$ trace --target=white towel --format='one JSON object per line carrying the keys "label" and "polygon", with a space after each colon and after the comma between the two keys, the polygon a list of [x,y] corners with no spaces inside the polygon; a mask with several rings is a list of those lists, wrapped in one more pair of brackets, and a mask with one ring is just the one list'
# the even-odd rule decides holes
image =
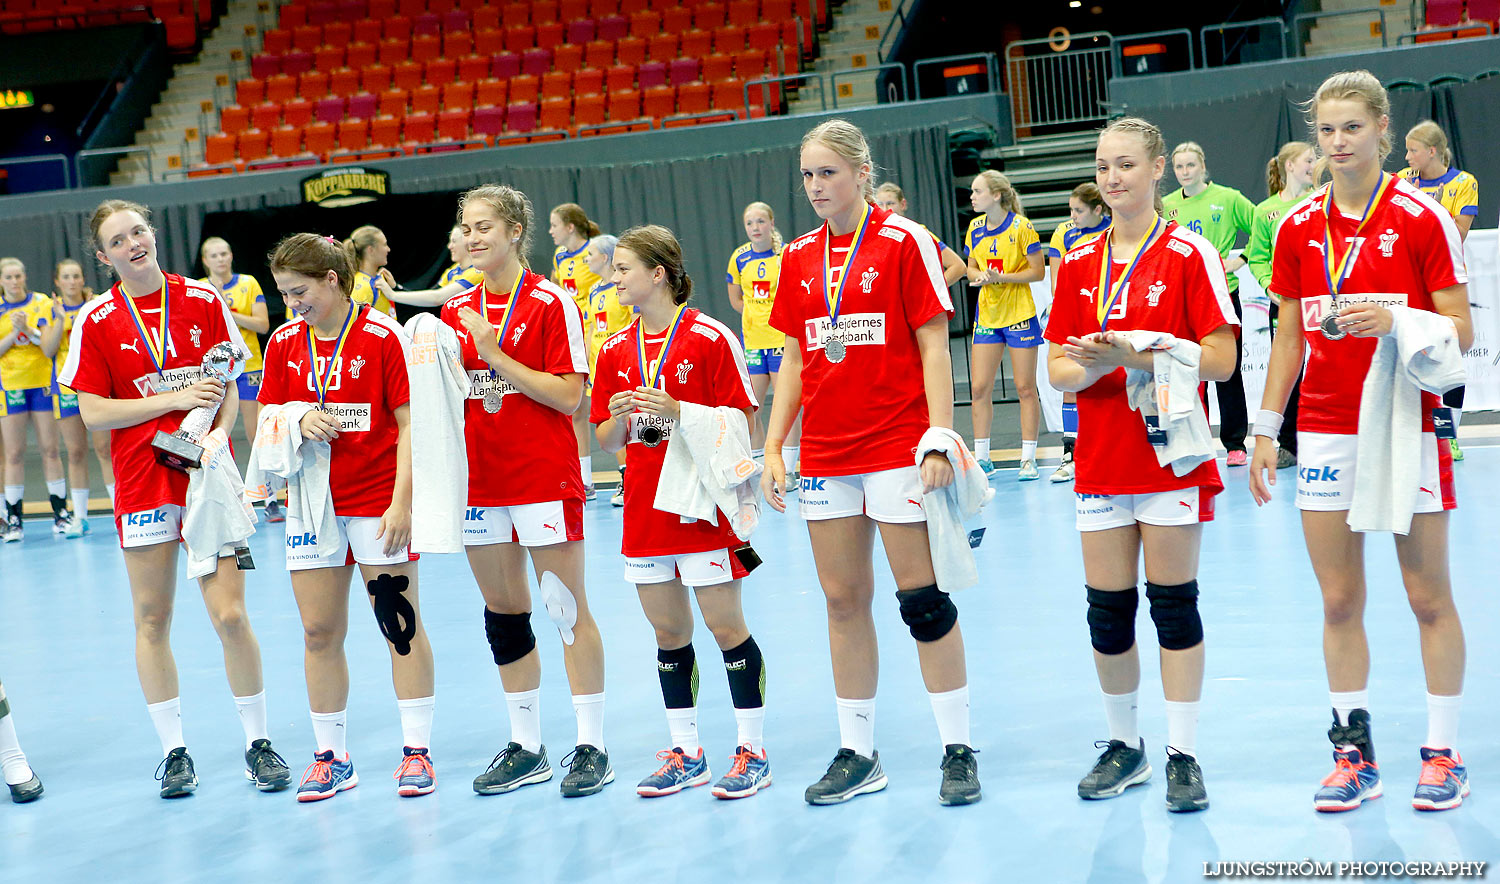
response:
{"label": "white towel", "polygon": [[410,418],[413,482],[411,551],[421,553],[454,553],[463,551],[462,533],[468,486],[468,470],[464,424],[464,408],[469,389],[469,378],[463,365],[459,342],[454,330],[429,313],[421,313],[409,320],[404,329],[412,342],[408,352],[408,374],[411,391]]}
{"label": "white towel", "polygon": [[246,476],[246,496],[251,500],[267,500],[274,492],[273,476],[285,480],[288,494],[288,521],[305,529],[312,526],[315,532],[308,546],[320,558],[333,554],[339,532],[330,485],[331,447],[327,442],[303,439],[299,424],[307,412],[317,407],[314,403],[300,401],[261,407],[256,435]]}
{"label": "white towel", "polygon": [[182,538],[187,549],[187,573],[190,580],[214,573],[220,553],[231,553],[255,532],[256,517],[245,495],[244,484],[232,454],[225,431],[221,428],[214,430],[201,440],[204,450],[200,468],[188,470],[189,478],[181,527]]}
{"label": "white towel", "polygon": [[1207,420],[1199,397],[1201,346],[1195,342],[1178,338],[1168,333],[1142,330],[1127,330],[1114,333],[1137,351],[1153,350],[1153,372],[1126,368],[1126,382],[1129,404],[1144,416],[1157,416],[1167,441],[1165,445],[1154,446],[1160,466],[1170,466],[1176,476],[1186,475],[1202,463],[1213,460],[1215,449]]}
{"label": "white towel", "polygon": [[932,427],[923,434],[916,451],[915,460],[918,469],[928,452],[937,452],[947,457],[954,471],[954,481],[948,486],[923,493],[923,505],[936,582],[943,591],[952,592],[978,584],[978,574],[964,521],[974,517],[995,494],[984,473],[960,436],[948,428]]}
{"label": "white towel", "polygon": [[1421,389],[1440,394],[1464,384],[1465,374],[1456,329],[1450,318],[1436,313],[1397,305],[1389,307],[1393,315],[1393,331],[1379,340],[1363,385],[1358,423],[1355,480],[1347,522],[1353,532],[1384,531],[1407,535],[1420,482],[1422,432]]}
{"label": "white towel", "polygon": [[716,526],[719,511],[725,514],[733,531],[740,540],[748,541],[758,525],[760,503],[753,480],[764,470],[751,456],[749,427],[743,410],[726,406],[712,407],[681,401],[679,419],[671,430],[653,505],[655,509],[680,515],[684,521],[702,520]]}

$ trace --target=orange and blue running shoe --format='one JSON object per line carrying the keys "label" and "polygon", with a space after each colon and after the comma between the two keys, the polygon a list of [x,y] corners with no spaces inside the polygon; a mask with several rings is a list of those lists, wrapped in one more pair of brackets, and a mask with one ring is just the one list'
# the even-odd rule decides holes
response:
{"label": "orange and blue running shoe", "polygon": [[1451,809],[1460,805],[1470,792],[1467,771],[1460,756],[1453,749],[1436,749],[1422,747],[1420,751],[1422,760],[1422,770],[1412,803],[1415,809],[1431,811]]}
{"label": "orange and blue running shoe", "polygon": [[1335,769],[1321,783],[1321,787],[1315,795],[1315,810],[1322,812],[1337,812],[1357,809],[1364,800],[1372,800],[1383,795],[1378,768],[1374,762],[1366,762],[1360,750],[1356,748],[1345,751],[1334,751]]}
{"label": "orange and blue running shoe", "polygon": [[315,754],[315,761],[306,771],[297,791],[297,801],[308,802],[323,800],[332,797],[339,792],[354,788],[359,782],[347,752],[343,760],[336,760],[331,749]]}
{"label": "orange and blue running shoe", "polygon": [[761,789],[768,787],[773,783],[767,756],[764,749],[758,754],[748,745],[740,745],[734,755],[732,768],[712,788],[712,795],[722,799],[734,799],[753,796]]}
{"label": "orange and blue running shoe", "polygon": [[657,753],[657,758],[664,762],[657,771],[640,782],[636,792],[643,797],[660,797],[677,793],[687,788],[708,784],[711,775],[701,746],[695,756],[687,756],[681,748],[675,748]]}
{"label": "orange and blue running shoe", "polygon": [[407,746],[403,748],[403,761],[393,776],[398,780],[398,795],[405,797],[413,797],[428,794],[435,790],[435,772],[426,748],[415,748]]}

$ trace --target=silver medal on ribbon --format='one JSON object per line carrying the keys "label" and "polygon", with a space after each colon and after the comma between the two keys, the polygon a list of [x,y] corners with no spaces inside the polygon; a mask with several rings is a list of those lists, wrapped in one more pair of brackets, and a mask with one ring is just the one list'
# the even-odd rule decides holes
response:
{"label": "silver medal on ribbon", "polygon": [[503,401],[503,395],[498,389],[492,388],[486,392],[483,398],[483,406],[486,412],[490,414],[498,413],[501,409]]}
{"label": "silver medal on ribbon", "polygon": [[846,345],[842,340],[830,337],[825,342],[825,354],[829,361],[834,364],[841,363],[845,358],[847,354]]}
{"label": "silver medal on ribbon", "polygon": [[1323,335],[1329,340],[1338,340],[1347,336],[1347,332],[1340,328],[1338,322],[1339,317],[1336,311],[1325,315],[1320,324],[1320,329]]}

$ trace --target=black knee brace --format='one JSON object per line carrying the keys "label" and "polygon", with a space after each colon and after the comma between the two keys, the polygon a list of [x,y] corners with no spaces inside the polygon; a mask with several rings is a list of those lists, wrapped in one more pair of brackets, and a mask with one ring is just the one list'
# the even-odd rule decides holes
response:
{"label": "black knee brace", "polygon": [[513,663],[525,657],[535,648],[536,642],[530,624],[531,614],[499,614],[484,608],[484,614],[486,635],[491,648],[494,662],[501,666]]}
{"label": "black knee brace", "polygon": [[1201,619],[1197,608],[1198,586],[1196,579],[1183,584],[1168,586],[1147,582],[1146,594],[1150,604],[1150,613],[1155,624],[1160,646],[1167,650],[1183,650],[1193,647],[1202,642],[1204,637]]}
{"label": "black knee brace", "polygon": [[1085,586],[1088,605],[1087,619],[1092,647],[1101,654],[1110,655],[1124,654],[1135,644],[1135,620],[1138,607],[1139,594],[1135,587],[1119,591],[1104,591]]}
{"label": "black knee brace", "polygon": [[949,595],[934,584],[916,589],[896,592],[901,618],[917,641],[926,642],[938,641],[951,631],[957,623],[958,612]]}
{"label": "black knee brace", "polygon": [[408,576],[402,575],[381,574],[367,584],[367,589],[373,600],[374,613],[380,629],[398,654],[404,656],[411,653],[411,642],[416,633],[416,613],[414,607],[403,594],[410,584]]}

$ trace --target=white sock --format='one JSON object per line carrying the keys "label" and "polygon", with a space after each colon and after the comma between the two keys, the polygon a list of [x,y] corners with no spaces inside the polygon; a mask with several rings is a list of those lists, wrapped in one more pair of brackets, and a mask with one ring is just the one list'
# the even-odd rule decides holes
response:
{"label": "white sock", "polygon": [[331,713],[310,713],[317,752],[332,751],[336,759],[347,758],[346,733],[347,709]]}
{"label": "white sock", "polygon": [[1451,410],[1453,427],[1455,434],[1460,425],[1462,412],[1460,408],[1452,408]]}
{"label": "white sock", "polygon": [[234,698],[240,720],[245,734],[246,748],[257,739],[269,739],[267,724],[268,717],[266,697],[264,690],[255,695]]}
{"label": "white sock", "polygon": [[162,753],[164,757],[177,747],[185,747],[182,728],[180,708],[180,697],[175,697],[166,701],[147,705],[147,711],[150,716],[162,746]]}
{"label": "white sock", "polygon": [[65,479],[48,480],[46,485],[49,497],[55,497],[62,498],[66,496],[67,492],[67,484]]}
{"label": "white sock", "polygon": [[520,745],[523,750],[534,753],[539,753],[541,748],[539,704],[539,688],[528,691],[514,692],[505,692],[511,730],[510,740]]}
{"label": "white sock", "polygon": [[1139,747],[1140,739],[1138,720],[1138,690],[1122,694],[1103,693],[1106,716],[1110,739],[1119,741],[1133,749]]}
{"label": "white sock", "polygon": [[583,483],[585,487],[592,488],[594,485],[591,456],[581,456],[579,459]]}
{"label": "white sock", "polygon": [[33,773],[20,746],[11,715],[7,714],[0,718],[0,768],[3,768],[3,777],[7,785],[19,785],[27,782],[32,778]]}
{"label": "white sock", "polygon": [[110,483],[105,485],[105,488],[109,499],[111,503],[111,507],[113,507],[115,496],[115,484]]}
{"label": "white sock", "polygon": [[666,713],[672,747],[683,750],[687,755],[696,755],[701,749],[697,723],[697,707],[686,707],[684,708],[667,708]]}
{"label": "white sock", "polygon": [[[1337,725],[1346,726],[1349,722],[1349,714],[1356,709],[1369,709],[1369,694],[1368,689],[1358,691],[1346,692],[1330,692],[1330,702],[1335,714]],[[1336,750],[1346,752],[1356,747],[1350,744],[1337,744]]]}
{"label": "white sock", "polygon": [[751,454],[752,452],[752,458],[758,460],[762,459],[764,455],[764,448],[753,448]]}
{"label": "white sock", "polygon": [[929,691],[929,698],[937,724],[941,743],[945,746],[957,744],[970,747],[969,689],[967,685],[954,690],[935,693]]}
{"label": "white sock", "polygon": [[789,471],[799,471],[800,461],[799,454],[800,450],[800,446],[792,445],[794,446],[783,446],[782,451],[782,456],[785,467]]}
{"label": "white sock", "polygon": [[1168,728],[1168,738],[1167,745],[1185,754],[1196,757],[1196,737],[1201,701],[1184,702],[1165,700]]}
{"label": "white sock", "polygon": [[1037,441],[1033,440],[1022,440],[1021,445],[1021,461],[1035,460],[1037,445]]}
{"label": "white sock", "polygon": [[430,742],[434,711],[435,699],[432,695],[424,698],[398,699],[398,707],[400,715],[404,746],[416,749],[430,748]]}
{"label": "white sock", "polygon": [[990,438],[977,438],[976,436],[973,454],[977,460],[990,460],[991,446]]}
{"label": "white sock", "polygon": [[577,724],[577,745],[590,745],[602,750],[604,749],[603,733],[603,724],[605,695],[603,691],[595,694],[572,696]]}
{"label": "white sock", "polygon": [[762,706],[744,709],[736,708],[735,713],[738,734],[737,739],[737,746],[749,746],[756,754],[764,754],[763,729],[766,709]]}
{"label": "white sock", "polygon": [[1428,731],[1425,746],[1434,749],[1452,749],[1456,742],[1462,698],[1462,694],[1449,696],[1427,693],[1428,719]]}
{"label": "white sock", "polygon": [[24,495],[24,485],[6,485],[4,489],[5,499],[7,504],[14,505],[20,503]]}
{"label": "white sock", "polygon": [[82,518],[88,516],[89,506],[89,488],[74,488],[71,493],[73,505],[73,511],[76,516]]}
{"label": "white sock", "polygon": [[841,747],[850,749],[860,755],[868,757],[872,756],[874,749],[874,723],[875,699],[850,699],[836,697]]}

